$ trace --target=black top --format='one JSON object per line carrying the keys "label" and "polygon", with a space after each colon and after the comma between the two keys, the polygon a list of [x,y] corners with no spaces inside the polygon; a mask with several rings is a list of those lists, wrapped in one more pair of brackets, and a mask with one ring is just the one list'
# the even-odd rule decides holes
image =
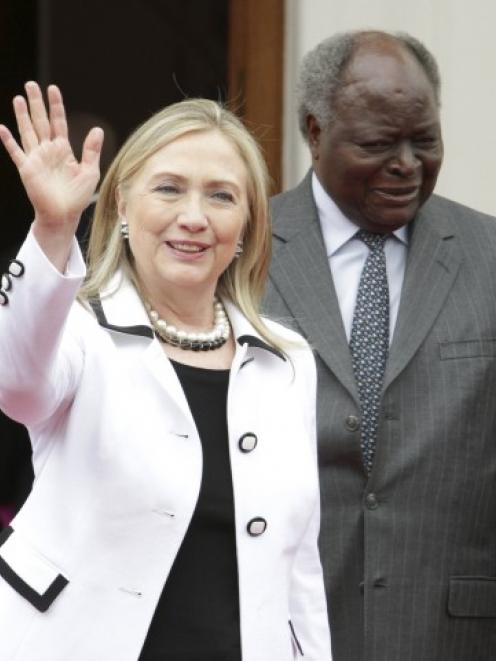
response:
{"label": "black top", "polygon": [[203,473],[198,502],[189,527],[159,600],[139,661],[241,661],[240,639],[238,578],[235,535],[233,494],[228,445],[228,436],[226,411],[229,370],[213,370],[194,367],[171,361],[178,375],[197,426],[203,449]]}

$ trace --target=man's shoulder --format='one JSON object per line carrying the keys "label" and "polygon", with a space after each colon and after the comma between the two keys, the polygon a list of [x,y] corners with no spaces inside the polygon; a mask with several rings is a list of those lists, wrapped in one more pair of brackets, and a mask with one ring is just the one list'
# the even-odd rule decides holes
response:
{"label": "man's shoulder", "polygon": [[315,211],[315,203],[313,197],[311,182],[311,172],[309,172],[299,184],[288,190],[273,196],[270,200],[270,205],[273,222],[276,223],[280,217],[286,218],[290,215],[303,212],[307,213]]}
{"label": "man's shoulder", "polygon": [[298,185],[285,191],[279,193],[275,195],[270,198],[270,204],[272,208],[279,208],[286,205],[292,202],[290,201],[299,195],[299,190],[301,185],[301,181]]}
{"label": "man's shoulder", "polygon": [[432,195],[426,203],[422,211],[428,214],[434,218],[446,218],[456,223],[461,225],[462,229],[474,229],[474,223],[478,226],[482,226],[490,231],[496,231],[496,217],[486,213],[482,212],[458,202],[439,195]]}
{"label": "man's shoulder", "polygon": [[485,256],[491,256],[491,262],[496,253],[496,217],[441,196],[433,195],[424,206],[421,212],[427,224],[433,226],[439,234],[446,238],[452,236],[456,237],[461,248],[469,260],[473,263],[479,260],[485,263]]}

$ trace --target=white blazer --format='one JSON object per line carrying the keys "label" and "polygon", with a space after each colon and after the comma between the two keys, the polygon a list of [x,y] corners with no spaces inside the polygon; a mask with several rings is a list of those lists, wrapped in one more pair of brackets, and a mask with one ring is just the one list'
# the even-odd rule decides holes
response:
{"label": "white blazer", "polygon": [[[65,275],[57,273],[30,233],[18,256],[26,270],[21,277],[11,278],[7,305],[0,308],[0,405],[9,416],[27,425],[32,440],[35,481],[31,495],[0,541],[0,632],[2,661],[137,661],[157,603],[194,511],[202,474],[202,448],[196,427],[175,371],[153,333],[145,310],[135,290],[122,274],[117,274],[102,301],[99,318],[74,300],[84,275],[84,263],[75,246]],[[264,342],[235,306],[226,306],[237,342],[228,391],[229,447],[234,493],[243,661],[289,661],[304,655],[305,661],[329,661],[331,654],[322,572],[318,553],[319,499],[315,430],[316,371],[309,347],[290,349],[290,361]],[[297,335],[272,322],[269,326],[283,337],[295,340]],[[247,453],[246,444],[242,439],[247,432],[256,435],[256,446]]]}

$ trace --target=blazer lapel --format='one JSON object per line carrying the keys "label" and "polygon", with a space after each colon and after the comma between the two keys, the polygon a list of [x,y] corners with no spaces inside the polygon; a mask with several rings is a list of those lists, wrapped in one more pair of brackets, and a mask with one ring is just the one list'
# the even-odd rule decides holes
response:
{"label": "blazer lapel", "polygon": [[[183,417],[194,427],[195,423],[185,395],[178,377],[172,364],[166,355],[158,339],[150,343],[144,353],[144,363],[153,377],[164,391],[166,395],[178,408]],[[173,431],[178,433],[182,431],[181,429],[174,429]]]}
{"label": "blazer lapel", "polygon": [[286,193],[286,205],[278,209],[278,215],[274,225],[274,253],[271,269],[271,278],[273,282],[311,346],[356,401],[358,404],[358,395],[352,367],[351,358],[337,298],[330,271],[317,213],[311,188],[311,172],[294,191]]}
{"label": "blazer lapel", "polygon": [[441,217],[429,212],[432,205],[428,204],[420,213],[413,226],[398,318],[394,334],[384,381],[384,391],[411,360],[432,327],[455,281],[462,259],[454,229],[448,218]]}
{"label": "blazer lapel", "polygon": [[99,323],[102,327],[113,333],[120,335],[134,336],[137,342],[143,342],[143,350],[142,358],[148,370],[166,394],[174,403],[184,417],[194,424],[193,418],[184,393],[174,368],[165,353],[150,324],[146,310],[134,286],[122,271],[117,271],[99,298],[90,302]]}

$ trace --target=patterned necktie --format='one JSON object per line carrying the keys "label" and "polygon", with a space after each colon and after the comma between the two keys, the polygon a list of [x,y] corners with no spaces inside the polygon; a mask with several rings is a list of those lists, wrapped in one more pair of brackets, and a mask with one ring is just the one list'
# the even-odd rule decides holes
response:
{"label": "patterned necktie", "polygon": [[361,445],[364,466],[368,474],[371,471],[374,457],[383,380],[389,348],[389,294],[384,246],[387,236],[360,230],[355,236],[364,242],[370,250],[361,274],[353,317],[350,344],[353,368],[358,388],[362,414],[361,433]]}

